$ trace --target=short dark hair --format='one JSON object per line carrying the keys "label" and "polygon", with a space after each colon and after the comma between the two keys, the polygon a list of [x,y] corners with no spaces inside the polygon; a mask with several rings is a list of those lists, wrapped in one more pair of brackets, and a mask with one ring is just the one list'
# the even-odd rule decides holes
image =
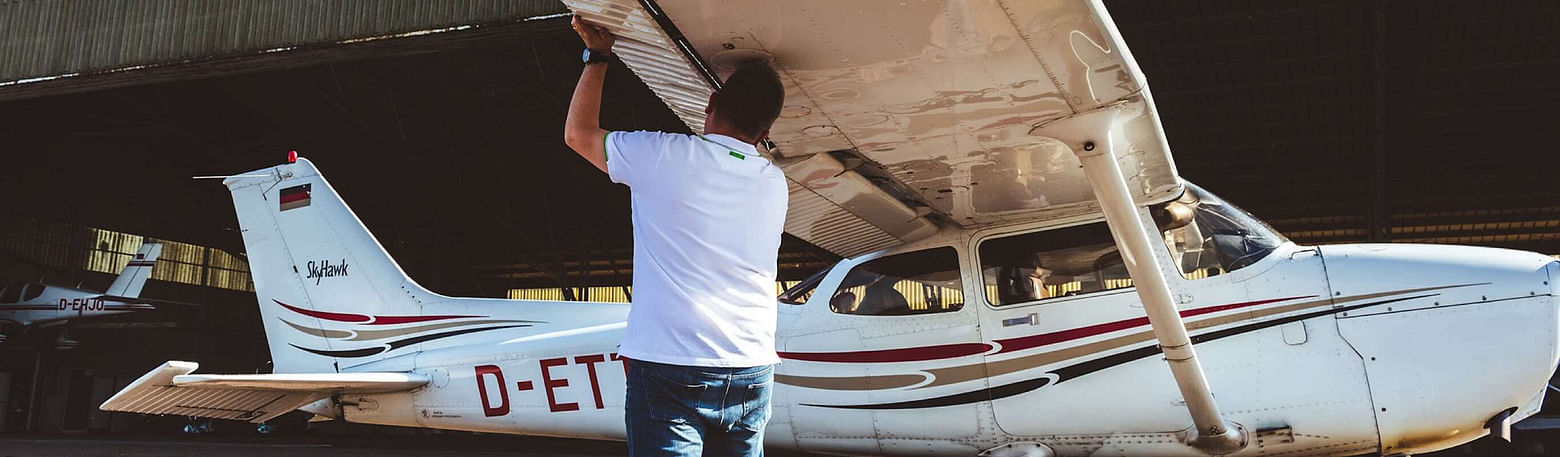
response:
{"label": "short dark hair", "polygon": [[756,138],[769,129],[780,113],[785,97],[783,85],[777,72],[767,64],[762,62],[749,62],[741,65],[726,80],[723,85],[714,95],[711,102],[715,110],[715,115],[728,123],[740,133]]}

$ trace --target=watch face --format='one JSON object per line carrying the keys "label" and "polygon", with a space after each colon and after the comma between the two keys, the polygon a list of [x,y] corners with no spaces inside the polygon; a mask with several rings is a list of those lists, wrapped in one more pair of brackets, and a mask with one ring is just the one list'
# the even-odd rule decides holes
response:
{"label": "watch face", "polygon": [[584,62],[588,63],[590,60],[591,54],[591,50],[587,48],[583,50],[582,58],[582,62]]}

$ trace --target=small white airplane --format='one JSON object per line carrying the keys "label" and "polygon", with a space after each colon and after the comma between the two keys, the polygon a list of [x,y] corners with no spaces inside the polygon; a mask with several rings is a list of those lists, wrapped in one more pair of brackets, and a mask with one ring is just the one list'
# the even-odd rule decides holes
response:
{"label": "small white airplane", "polygon": [[[846,258],[779,296],[779,364],[766,445],[823,454],[987,456],[1407,455],[1445,449],[1491,434],[1508,437],[1511,423],[1536,413],[1560,355],[1560,263],[1539,254],[1491,248],[1415,245],[1298,246],[1245,212],[1177,176],[1146,82],[1098,0],[869,2],[737,2],[566,0],[569,7],[620,36],[615,53],[696,132],[716,74],[735,60],[769,57],[791,87],[768,154],[792,181],[787,231]],[[226,179],[240,222],[274,364],[274,374],[196,374],[194,362],[169,361],[102,403],[102,410],[265,421],[295,409],[357,423],[577,438],[623,439],[623,366],[615,353],[629,305],[447,297],[427,291],[404,273],[309,161],[302,159]]]}
{"label": "small white airplane", "polygon": [[[56,327],[74,320],[156,309],[152,302],[139,296],[162,250],[162,245],[153,243],[143,244],[106,291],[100,293],[87,290],[34,283],[12,283],[0,287],[0,323],[22,329]],[[76,342],[62,337],[55,343],[62,348],[74,347]],[[0,332],[0,343],[6,340],[6,335]]]}

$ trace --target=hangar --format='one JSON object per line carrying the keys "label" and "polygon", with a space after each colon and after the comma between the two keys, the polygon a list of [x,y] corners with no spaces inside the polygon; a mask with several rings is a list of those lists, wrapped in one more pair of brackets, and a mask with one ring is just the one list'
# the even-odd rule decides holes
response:
{"label": "hangar", "polygon": [[[0,117],[8,166],[0,188],[15,197],[0,212],[0,280],[102,288],[142,242],[152,238],[169,246],[145,295],[205,305],[34,331],[0,346],[0,431],[143,431],[168,428],[168,422],[100,412],[94,407],[112,391],[168,357],[196,360],[225,372],[264,372],[267,359],[231,205],[220,184],[191,177],[227,174],[276,163],[293,149],[329,169],[338,188],[412,276],[435,291],[451,295],[613,300],[624,299],[631,266],[626,192],[568,152],[561,140],[562,119],[579,67],[579,46],[558,3],[544,1],[433,3],[342,2],[330,7],[283,1],[221,11],[178,2],[20,2],[1,4]],[[1560,194],[1551,183],[1559,160],[1545,145],[1560,87],[1552,76],[1560,66],[1560,10],[1546,3],[1381,2],[1105,2],[1150,80],[1181,174],[1254,212],[1298,243],[1409,242],[1473,244],[1560,254]],[[686,129],[645,86],[619,65],[611,71],[603,124],[610,129]],[[835,260],[831,254],[790,238],[782,250],[782,280],[795,281]],[[51,349],[61,331],[82,344],[69,352]]]}

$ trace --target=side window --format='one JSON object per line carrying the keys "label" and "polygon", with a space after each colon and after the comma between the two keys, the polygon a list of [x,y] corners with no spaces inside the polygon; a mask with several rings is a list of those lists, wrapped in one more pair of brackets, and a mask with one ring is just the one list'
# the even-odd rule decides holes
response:
{"label": "side window", "polygon": [[46,286],[42,284],[29,284],[22,298],[23,301],[31,300],[40,296],[46,288]]}
{"label": "side window", "polygon": [[1000,306],[1130,287],[1132,283],[1106,223],[1099,222],[1078,226],[988,239],[980,243],[978,248],[988,303]]}
{"label": "side window", "polygon": [[941,247],[878,258],[856,266],[849,271],[830,300],[830,307],[835,313],[859,315],[915,315],[956,311],[962,308],[964,301],[957,252],[953,247]]}
{"label": "side window", "polygon": [[20,301],[21,290],[23,286],[22,284],[11,284],[6,286],[3,292],[0,292],[0,303],[16,303]]}

